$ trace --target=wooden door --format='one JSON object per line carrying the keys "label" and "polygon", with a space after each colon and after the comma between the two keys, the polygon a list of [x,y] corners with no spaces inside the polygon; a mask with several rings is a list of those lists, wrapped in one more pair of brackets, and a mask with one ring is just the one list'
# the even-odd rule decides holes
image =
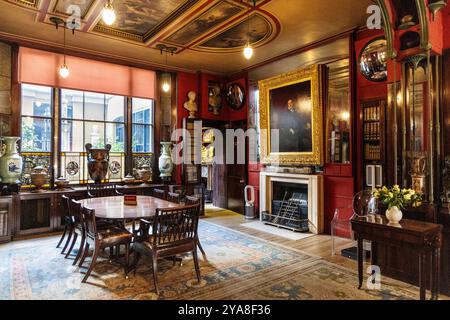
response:
{"label": "wooden door", "polygon": [[[236,140],[234,146],[234,164],[227,164],[227,197],[228,209],[237,213],[244,214],[245,201],[244,198],[244,189],[247,183],[247,147],[244,148],[245,152],[245,164],[237,164],[238,152],[241,152]],[[234,128],[242,128],[243,130],[247,130],[243,124],[239,124],[234,126]]]}

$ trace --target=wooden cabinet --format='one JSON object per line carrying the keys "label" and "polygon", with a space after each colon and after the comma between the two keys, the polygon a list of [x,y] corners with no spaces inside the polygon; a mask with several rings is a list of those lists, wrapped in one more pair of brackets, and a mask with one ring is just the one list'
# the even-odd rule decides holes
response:
{"label": "wooden cabinet", "polygon": [[[63,228],[62,195],[64,194],[76,199],[82,199],[87,197],[86,187],[79,187],[71,190],[59,191],[59,190],[40,192],[42,193],[24,192],[10,196],[0,196],[0,242],[7,242],[14,238],[57,231]],[[118,191],[124,194],[149,195],[154,187],[165,187],[162,185],[143,185],[119,186]]]}
{"label": "wooden cabinet", "polygon": [[13,214],[12,215],[13,209],[12,211],[13,205],[13,199],[10,195],[5,197],[0,197],[0,243],[10,241],[11,239],[12,218]]}

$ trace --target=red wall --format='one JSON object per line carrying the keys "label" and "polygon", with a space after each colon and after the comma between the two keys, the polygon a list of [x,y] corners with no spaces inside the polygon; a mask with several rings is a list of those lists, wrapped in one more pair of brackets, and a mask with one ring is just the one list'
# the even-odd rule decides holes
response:
{"label": "red wall", "polygon": [[[191,73],[179,72],[177,75],[177,127],[182,129],[183,118],[188,117],[189,113],[184,107],[184,103],[188,100],[187,95],[189,91],[197,92],[198,118],[202,120],[213,120],[227,122],[247,119],[248,107],[248,98],[247,77],[247,73],[230,78],[221,77],[205,73]],[[242,85],[247,95],[245,105],[239,110],[235,111],[228,106],[225,95],[223,93],[223,106],[219,115],[215,115],[211,112],[208,111],[208,81],[215,81],[222,85],[223,91],[224,93],[227,85],[236,82]],[[176,178],[177,183],[181,183],[181,168],[178,169],[179,174]]]}

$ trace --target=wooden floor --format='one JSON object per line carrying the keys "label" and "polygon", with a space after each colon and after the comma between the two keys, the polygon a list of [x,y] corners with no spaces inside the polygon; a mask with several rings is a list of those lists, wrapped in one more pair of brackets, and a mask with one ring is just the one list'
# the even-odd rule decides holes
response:
{"label": "wooden floor", "polygon": [[[331,236],[327,235],[315,235],[305,239],[295,240],[291,240],[284,237],[277,236],[264,232],[244,227],[241,225],[247,222],[242,215],[226,210],[209,206],[207,206],[206,215],[203,219],[206,221],[210,222],[253,236],[260,238],[267,241],[298,250],[302,251],[308,254],[320,257],[326,260],[352,269],[357,270],[357,263],[353,260],[337,254],[333,256],[331,252]],[[338,239],[337,243],[338,247],[337,249],[347,247],[353,243],[351,241],[344,239]]]}

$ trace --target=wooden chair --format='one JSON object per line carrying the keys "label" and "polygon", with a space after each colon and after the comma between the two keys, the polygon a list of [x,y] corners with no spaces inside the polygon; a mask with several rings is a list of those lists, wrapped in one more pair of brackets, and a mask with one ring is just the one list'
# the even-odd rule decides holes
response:
{"label": "wooden chair", "polygon": [[[186,204],[187,205],[192,205],[196,204],[200,205],[200,200],[198,197],[194,196],[185,196]],[[197,243],[198,247],[202,253],[202,254],[206,259],[206,254],[199,240],[198,235],[198,231],[197,233]]]}
{"label": "wooden chair", "polygon": [[88,184],[87,187],[87,193],[90,198],[106,197],[113,196],[117,196],[124,195],[118,191],[117,188],[116,184]]}
{"label": "wooden chair", "polygon": [[152,190],[152,196],[160,199],[166,200],[166,191],[164,190],[155,188],[155,189]]}
{"label": "wooden chair", "polygon": [[180,202],[180,198],[181,200],[180,194],[171,192],[168,192],[167,197],[167,201],[179,204]]}
{"label": "wooden chair", "polygon": [[135,272],[142,253],[151,257],[153,266],[153,277],[156,293],[159,293],[158,284],[158,258],[173,257],[185,253],[193,253],[195,269],[198,281],[200,281],[200,272],[197,254],[197,229],[199,217],[200,207],[197,203],[197,205],[187,206],[179,208],[166,209],[158,209],[154,218],[153,224],[152,233],[147,240],[134,244],[135,255],[133,263]]}
{"label": "wooden chair", "polygon": [[65,256],[65,259],[69,257],[79,236],[81,237],[81,245],[73,264],[74,265],[77,263],[81,255],[81,251],[84,244],[85,239],[85,235],[83,223],[83,218],[81,212],[81,204],[75,200],[67,198],[68,199],[69,212],[71,213],[73,221],[73,237],[72,242]]}
{"label": "wooden chair", "polygon": [[80,268],[82,266],[89,252],[89,248],[92,246],[94,250],[91,263],[82,281],[84,283],[86,282],[94,268],[100,251],[106,248],[118,247],[121,245],[125,245],[125,256],[126,262],[124,267],[125,277],[128,273],[129,261],[129,252],[130,246],[133,236],[131,233],[124,229],[116,227],[112,227],[101,230],[97,229],[96,222],[95,211],[85,207],[81,209],[84,222],[86,243],[80,264]]}
{"label": "wooden chair", "polygon": [[74,224],[73,217],[70,211],[69,202],[70,204],[70,198],[65,195],[62,195],[62,204],[65,224],[63,233],[56,247],[57,248],[59,248],[63,241],[66,235],[67,235],[67,239],[63,248],[61,252],[63,255],[68,246],[71,240],[72,236],[74,232]]}

